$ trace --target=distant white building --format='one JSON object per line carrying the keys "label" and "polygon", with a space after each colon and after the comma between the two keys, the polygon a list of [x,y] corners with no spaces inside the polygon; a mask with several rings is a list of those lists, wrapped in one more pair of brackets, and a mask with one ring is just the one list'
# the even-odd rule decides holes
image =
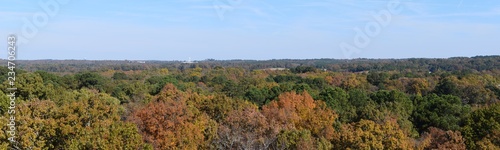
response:
{"label": "distant white building", "polygon": [[263,70],[276,71],[283,71],[288,69],[284,68],[267,68],[265,69],[261,69]]}
{"label": "distant white building", "polygon": [[191,61],[191,58],[189,58],[189,60],[182,63],[188,64],[192,64],[197,62],[195,62]]}

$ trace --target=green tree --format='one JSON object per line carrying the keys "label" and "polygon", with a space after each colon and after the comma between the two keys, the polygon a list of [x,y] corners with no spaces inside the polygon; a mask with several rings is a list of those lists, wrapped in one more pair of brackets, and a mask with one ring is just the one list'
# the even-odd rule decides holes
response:
{"label": "green tree", "polygon": [[463,124],[463,120],[469,115],[471,110],[470,106],[462,104],[460,98],[450,95],[445,95],[439,96],[435,94],[431,94],[424,97],[416,97],[415,101],[416,105],[415,110],[413,114],[413,121],[415,125],[419,130],[419,131],[423,131],[432,126],[435,127],[446,130],[459,130]]}
{"label": "green tree", "polygon": [[322,91],[319,95],[321,100],[325,101],[326,105],[330,108],[336,111],[339,115],[339,120],[344,123],[354,121],[356,117],[357,119],[356,109],[351,103],[349,100],[349,94],[345,91],[342,89],[338,87],[333,88],[329,87]]}
{"label": "green tree", "polygon": [[43,80],[45,84],[49,84],[48,83],[52,84],[56,86],[61,86],[66,87],[66,85],[65,85],[60,81],[62,81],[60,76],[58,76],[54,74],[43,71],[36,71],[35,73],[39,75]]}
{"label": "green tree", "polygon": [[41,76],[39,74],[31,73],[25,73],[27,74],[22,74],[16,77],[16,86],[18,89],[18,99],[23,100],[43,99],[47,99],[47,95],[46,91],[49,90],[45,85],[43,80]]}
{"label": "green tree", "polygon": [[373,85],[380,87],[384,87],[382,86],[389,81],[389,76],[390,78],[389,74],[388,74],[384,72],[379,72],[381,73],[375,72],[370,72],[367,76],[367,81]]}
{"label": "green tree", "polygon": [[145,83],[149,85],[151,87],[150,90],[150,94],[153,95],[157,95],[162,89],[166,84],[170,83],[177,86],[179,85],[179,81],[175,78],[173,76],[169,75],[170,76],[154,76],[147,79],[146,79]]}
{"label": "green tree", "polygon": [[490,145],[497,147],[495,148],[500,148],[500,140],[498,136],[500,132],[500,102],[485,108],[479,109],[471,113],[470,117],[468,117],[462,130],[463,135],[466,140],[468,150],[469,149],[482,149],[478,146],[486,144],[490,141]]}
{"label": "green tree", "polygon": [[256,105],[261,106],[268,102],[268,91],[264,89],[259,89],[255,87],[249,88],[245,95],[245,98],[255,103]]}
{"label": "green tree", "polygon": [[8,113],[8,108],[10,105],[10,97],[6,96],[8,95],[4,93],[4,92],[0,90],[0,114],[2,114],[2,115],[6,113],[7,111]]}
{"label": "green tree", "polygon": [[458,79],[455,77],[451,76],[449,77],[445,77],[441,79],[436,87],[434,92],[439,95],[451,95],[460,96],[459,93],[459,89],[457,83],[456,83]]}
{"label": "green tree", "polygon": [[379,110],[386,114],[385,116],[396,116],[399,125],[405,132],[405,133],[409,134],[413,136],[418,136],[417,132],[414,130],[412,122],[410,120],[411,115],[414,109],[413,103],[410,99],[405,93],[398,91],[387,91],[381,90],[383,91],[378,91],[370,95],[371,99],[377,103],[379,107]]}
{"label": "green tree", "polygon": [[103,77],[99,74],[95,72],[86,72],[84,73],[77,74],[76,73],[75,78],[78,82],[78,88],[80,89],[84,87],[87,88],[92,89],[96,89],[102,91],[104,90],[104,85],[106,84],[105,80],[106,81],[104,77]]}
{"label": "green tree", "polygon": [[115,72],[112,77],[112,79],[117,80],[128,80],[129,79],[127,75],[123,72]]}

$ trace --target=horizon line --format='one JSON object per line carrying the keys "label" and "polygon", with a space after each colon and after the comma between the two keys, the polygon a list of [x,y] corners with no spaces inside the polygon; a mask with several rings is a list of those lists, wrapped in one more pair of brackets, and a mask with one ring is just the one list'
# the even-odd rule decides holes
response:
{"label": "horizon line", "polygon": [[[462,58],[487,57],[500,57],[500,55],[478,55],[474,56],[464,56],[442,57],[419,57],[397,58],[360,58],[362,57],[356,58],[349,58],[351,59],[345,58],[340,59],[338,58],[284,58],[262,59],[220,59],[208,58],[201,60],[190,60],[191,62],[210,61],[262,61],[283,60],[320,60],[324,59],[331,60],[361,60],[365,59],[384,60],[395,60],[416,59],[441,59]],[[70,58],[68,59],[18,59],[15,61],[159,61],[188,62],[188,60],[159,60],[149,59],[151,60],[143,59],[74,59]],[[0,60],[6,60],[8,59],[0,58]]]}

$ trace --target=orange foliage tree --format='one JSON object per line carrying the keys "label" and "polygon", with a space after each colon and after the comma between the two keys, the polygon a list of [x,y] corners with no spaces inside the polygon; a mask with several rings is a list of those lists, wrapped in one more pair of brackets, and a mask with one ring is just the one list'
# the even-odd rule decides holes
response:
{"label": "orange foliage tree", "polygon": [[186,100],[189,95],[183,95],[183,93],[177,90],[173,85],[170,84],[165,86],[155,102],[152,102],[146,106],[134,112],[129,119],[132,122],[136,123],[143,138],[146,142],[151,144],[156,149],[175,149],[179,148],[186,149],[205,149],[209,148],[211,140],[215,138],[217,123],[209,118],[206,114],[200,112],[193,106],[187,103]]}
{"label": "orange foliage tree", "polygon": [[285,131],[286,130],[306,130],[310,131],[313,137],[318,138],[333,139],[334,134],[334,130],[333,126],[337,117],[333,110],[327,108],[326,104],[322,101],[316,101],[306,92],[299,94],[292,92],[288,92],[290,93],[285,93],[279,96],[279,99],[270,103],[262,108],[262,113],[269,121],[269,123],[279,130]]}
{"label": "orange foliage tree", "polygon": [[420,140],[420,144],[416,147],[419,149],[433,149],[446,150],[450,149],[457,150],[465,150],[466,148],[465,141],[461,135],[461,133],[457,131],[445,131],[438,128],[432,127],[430,127],[428,132],[423,133]]}
{"label": "orange foliage tree", "polygon": [[256,106],[252,107],[248,107],[241,110],[235,110],[230,113],[221,124],[218,131],[219,139],[217,143],[219,143],[219,148],[224,149],[268,149],[270,145],[275,139],[278,132],[269,123],[266,119],[265,116],[260,113]]}

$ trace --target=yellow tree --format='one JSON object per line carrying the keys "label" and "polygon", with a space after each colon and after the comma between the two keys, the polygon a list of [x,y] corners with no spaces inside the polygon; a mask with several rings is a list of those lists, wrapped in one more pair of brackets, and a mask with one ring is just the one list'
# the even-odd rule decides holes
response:
{"label": "yellow tree", "polygon": [[83,90],[77,93],[77,99],[69,100],[58,106],[54,101],[33,99],[32,101],[23,103],[17,105],[16,118],[16,125],[18,136],[18,146],[22,149],[119,149],[137,149],[142,147],[142,141],[134,124],[122,122],[120,119],[120,110],[119,101],[106,94],[97,93],[96,91]]}
{"label": "yellow tree", "polygon": [[349,124],[343,125],[341,129],[340,136],[333,140],[334,145],[335,149],[399,149],[401,150],[412,149],[413,145],[410,139],[404,133],[399,127],[395,119],[391,119],[386,121],[382,124],[378,124],[372,121],[368,120],[362,120],[358,122]]}
{"label": "yellow tree", "polygon": [[408,86],[408,92],[411,94],[421,95],[420,96],[427,94],[430,90],[430,87],[428,82],[427,81],[427,80],[421,78],[417,78],[412,80],[411,80]]}

